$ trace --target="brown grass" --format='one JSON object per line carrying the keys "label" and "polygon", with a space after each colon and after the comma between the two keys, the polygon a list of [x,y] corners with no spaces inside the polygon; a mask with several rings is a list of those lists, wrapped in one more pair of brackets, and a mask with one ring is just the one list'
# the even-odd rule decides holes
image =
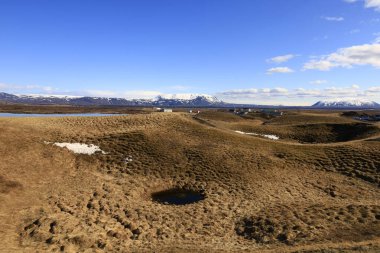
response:
{"label": "brown grass", "polygon": [[55,113],[59,114],[72,113],[114,113],[125,114],[148,113],[154,110],[151,108],[134,107],[106,106],[82,106],[60,105],[32,105],[10,104],[0,104],[0,113],[27,113],[48,114]]}
{"label": "brown grass", "polygon": [[[297,112],[293,112],[290,119],[277,120],[273,126],[262,121],[247,119],[221,112],[209,112],[198,115],[206,124],[187,114],[173,113],[87,118],[44,118],[0,119],[0,217],[1,252],[17,251],[26,252],[46,251],[85,252],[137,252],[320,252],[351,252],[359,248],[366,252],[376,252],[380,245],[380,234],[379,141],[356,140],[339,143],[303,145],[290,140],[274,141],[234,133],[237,127],[250,127],[254,130],[284,129],[290,132],[296,124]],[[181,206],[163,205],[154,201],[149,197],[153,193],[172,188],[184,188],[204,191],[206,198],[198,203]],[[45,141],[94,143],[108,154],[77,155],[65,149],[43,143]],[[308,115],[308,123],[321,124],[321,117],[327,117],[326,124],[342,122],[339,114],[327,115]]]}

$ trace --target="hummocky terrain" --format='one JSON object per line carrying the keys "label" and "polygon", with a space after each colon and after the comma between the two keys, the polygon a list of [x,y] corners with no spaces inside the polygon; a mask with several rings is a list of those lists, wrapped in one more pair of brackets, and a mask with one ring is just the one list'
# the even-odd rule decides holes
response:
{"label": "hummocky terrain", "polygon": [[[198,114],[180,113],[157,113],[104,117],[39,118],[0,118],[0,252],[380,252],[380,140],[379,123],[363,123],[342,115],[338,112],[314,111],[288,111],[283,116],[267,119],[260,116],[244,117],[233,113],[210,110]],[[75,153],[67,149],[52,144],[57,142],[92,144],[103,150],[92,155]],[[279,139],[269,139],[264,135],[276,135]]]}

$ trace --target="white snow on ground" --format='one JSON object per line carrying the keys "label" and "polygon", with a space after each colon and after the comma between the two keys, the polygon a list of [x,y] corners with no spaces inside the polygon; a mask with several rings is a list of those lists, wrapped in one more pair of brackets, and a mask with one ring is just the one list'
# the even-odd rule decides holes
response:
{"label": "white snow on ground", "polygon": [[278,136],[274,135],[261,134],[255,133],[251,133],[239,131],[234,131],[237,133],[246,135],[261,136],[269,139],[276,140],[281,139]]}
{"label": "white snow on ground", "polygon": [[64,147],[77,154],[86,154],[91,155],[95,153],[96,152],[102,152],[102,154],[106,154],[105,152],[100,149],[100,147],[92,144],[71,143],[70,143],[54,143],[53,145],[64,148]]}
{"label": "white snow on ground", "polygon": [[124,160],[125,163],[127,164],[133,161],[132,156],[128,155],[130,156],[127,156]]}
{"label": "white snow on ground", "polygon": [[265,134],[261,136],[265,137],[269,139],[276,140],[280,139],[278,136],[274,135],[267,135]]}

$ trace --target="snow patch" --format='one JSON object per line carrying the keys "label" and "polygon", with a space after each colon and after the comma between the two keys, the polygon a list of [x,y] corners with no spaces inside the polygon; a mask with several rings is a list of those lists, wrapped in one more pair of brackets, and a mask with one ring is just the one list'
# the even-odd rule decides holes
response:
{"label": "snow patch", "polygon": [[96,152],[102,152],[102,154],[106,154],[106,152],[102,151],[99,146],[98,146],[91,144],[72,143],[57,143],[57,142],[52,145],[54,145],[62,148],[66,148],[73,152],[77,154],[84,154],[91,155],[95,153]]}
{"label": "snow patch", "polygon": [[278,140],[281,139],[277,136],[275,135],[263,134],[253,133],[238,131],[234,131],[237,133],[246,135],[259,136],[267,138],[273,140]]}
{"label": "snow patch", "polygon": [[133,161],[132,156],[130,155],[128,156],[124,159],[124,162],[127,164]]}

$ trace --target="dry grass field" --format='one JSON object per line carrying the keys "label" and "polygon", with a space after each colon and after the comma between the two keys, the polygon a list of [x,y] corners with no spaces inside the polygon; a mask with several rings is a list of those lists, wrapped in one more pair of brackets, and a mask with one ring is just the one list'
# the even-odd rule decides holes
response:
{"label": "dry grass field", "polygon": [[[105,117],[25,118],[0,118],[0,252],[303,252],[380,252],[380,133],[378,123],[370,124],[355,121],[336,112],[316,112],[294,111],[274,119],[244,118],[225,112],[207,111],[196,115],[181,113],[158,113]],[[199,201],[184,205],[172,205],[158,202],[152,196],[172,189],[182,189],[201,194]],[[50,142],[72,142],[98,145],[105,152],[92,155],[76,154],[67,149],[54,146]],[[277,135],[279,140],[242,134],[235,131]]]}
{"label": "dry grass field", "polygon": [[139,107],[130,107],[108,106],[83,106],[61,105],[32,105],[10,104],[2,104],[2,101],[0,101],[0,113],[28,113],[47,114],[56,113],[60,114],[71,113],[109,113],[132,114],[149,112],[153,111],[150,109]]}

